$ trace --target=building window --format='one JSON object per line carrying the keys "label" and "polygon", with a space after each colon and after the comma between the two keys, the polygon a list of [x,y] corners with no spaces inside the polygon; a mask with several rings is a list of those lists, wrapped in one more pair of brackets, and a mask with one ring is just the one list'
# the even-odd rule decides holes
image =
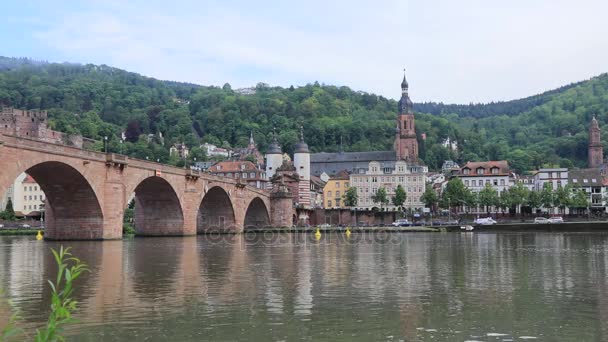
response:
{"label": "building window", "polygon": [[597,182],[597,179],[592,179],[592,182],[595,183]]}
{"label": "building window", "polygon": [[29,200],[32,200],[32,195],[29,195]]}
{"label": "building window", "polygon": [[503,179],[500,180],[500,185],[503,186],[505,185],[505,180]]}
{"label": "building window", "polygon": [[251,172],[249,178],[255,178],[255,172]]}
{"label": "building window", "polygon": [[573,179],[573,183],[577,183],[577,179]]}
{"label": "building window", "polygon": [[498,180],[496,179],[493,180],[493,185],[496,186],[498,185]]}
{"label": "building window", "polygon": [[336,188],[340,188],[340,182],[336,182]]}
{"label": "building window", "polygon": [[476,171],[478,175],[483,175],[484,173],[484,168],[481,168],[481,167],[476,170]]}
{"label": "building window", "polygon": [[495,167],[491,169],[491,173],[495,175],[498,174],[498,169],[499,168]]}
{"label": "building window", "polygon": [[346,188],[350,187],[349,186],[349,182],[346,182],[344,186]]}
{"label": "building window", "polygon": [[245,172],[242,173],[242,178],[246,179],[247,177],[247,173]]}
{"label": "building window", "polygon": [[37,191],[38,189],[38,187],[36,186],[34,186],[34,191]]}
{"label": "building window", "polygon": [[328,207],[332,207],[332,201],[330,200],[328,200]]}
{"label": "building window", "polygon": [[336,191],[336,198],[340,198],[340,191]]}
{"label": "building window", "polygon": [[332,191],[328,191],[328,197],[332,197]]}
{"label": "building window", "polygon": [[485,182],[486,185],[490,185],[490,180],[487,179]]}
{"label": "building window", "polygon": [[468,186],[469,186],[469,180],[465,180],[465,185]]}
{"label": "building window", "polygon": [[24,200],[27,200],[27,196],[24,196]]}
{"label": "building window", "polygon": [[468,175],[470,174],[470,169],[466,168],[464,169],[463,170],[463,174]]}

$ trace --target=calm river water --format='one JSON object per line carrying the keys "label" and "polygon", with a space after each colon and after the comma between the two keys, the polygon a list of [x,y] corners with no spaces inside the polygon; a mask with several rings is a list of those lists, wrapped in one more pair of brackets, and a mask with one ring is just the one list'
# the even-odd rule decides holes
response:
{"label": "calm river water", "polygon": [[[205,236],[182,238],[140,238],[101,242],[63,242],[91,266],[91,273],[79,282],[77,296],[81,306],[76,316],[81,321],[67,329],[68,340],[81,341],[194,341],[201,340],[224,341],[432,341],[608,341],[608,234],[500,233],[408,233],[402,234],[353,234],[349,239],[337,234],[325,234],[317,242],[312,234]],[[48,279],[54,277],[55,267],[49,249],[60,243],[35,241],[34,237],[0,237],[0,286],[12,303],[0,303],[0,327],[16,309],[24,319],[18,325],[34,329],[45,320],[49,303]]]}

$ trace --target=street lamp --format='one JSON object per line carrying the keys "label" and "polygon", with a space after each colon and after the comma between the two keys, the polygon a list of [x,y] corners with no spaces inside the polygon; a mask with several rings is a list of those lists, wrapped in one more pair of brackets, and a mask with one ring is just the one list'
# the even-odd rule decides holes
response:
{"label": "street lamp", "polygon": [[39,205],[39,209],[41,213],[41,227],[44,228],[44,220],[45,204],[43,203]]}
{"label": "street lamp", "polygon": [[106,136],[104,136],[104,149],[105,153],[107,153],[108,137]]}
{"label": "street lamp", "polygon": [[122,148],[124,140],[121,138],[120,141],[120,154],[124,153],[122,152]]}

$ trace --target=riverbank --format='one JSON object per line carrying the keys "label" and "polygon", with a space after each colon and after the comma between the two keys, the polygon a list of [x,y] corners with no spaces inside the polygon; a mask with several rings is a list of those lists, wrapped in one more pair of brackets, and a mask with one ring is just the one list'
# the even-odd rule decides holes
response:
{"label": "riverbank", "polygon": [[[608,222],[605,221],[601,222],[594,221],[588,222],[583,221],[579,222],[568,222],[553,224],[516,223],[509,223],[490,225],[473,225],[473,232],[524,232],[528,231],[533,232],[589,232],[604,231],[608,232]],[[461,225],[453,225],[445,227],[447,231],[462,231]]]}
{"label": "riverbank", "polygon": [[0,229],[0,236],[14,236],[33,235],[37,235],[37,234],[39,230],[37,229]]}
{"label": "riverbank", "polygon": [[384,227],[318,227],[310,226],[312,227],[270,228],[271,227],[263,228],[259,228],[247,229],[246,232],[274,232],[297,233],[313,233],[318,230],[322,233],[340,232],[344,233],[348,228],[352,233],[361,232],[392,232],[396,233],[403,232],[438,232],[442,230],[442,227],[426,227],[422,226],[404,227],[382,226]]}

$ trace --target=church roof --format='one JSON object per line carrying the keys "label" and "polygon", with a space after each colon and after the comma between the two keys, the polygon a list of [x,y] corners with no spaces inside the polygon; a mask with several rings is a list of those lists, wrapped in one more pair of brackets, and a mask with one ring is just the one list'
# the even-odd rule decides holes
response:
{"label": "church roof", "polygon": [[396,161],[396,155],[394,151],[369,151],[367,152],[348,152],[328,153],[324,152],[311,154],[311,163],[338,162],[349,162],[382,161]]}

